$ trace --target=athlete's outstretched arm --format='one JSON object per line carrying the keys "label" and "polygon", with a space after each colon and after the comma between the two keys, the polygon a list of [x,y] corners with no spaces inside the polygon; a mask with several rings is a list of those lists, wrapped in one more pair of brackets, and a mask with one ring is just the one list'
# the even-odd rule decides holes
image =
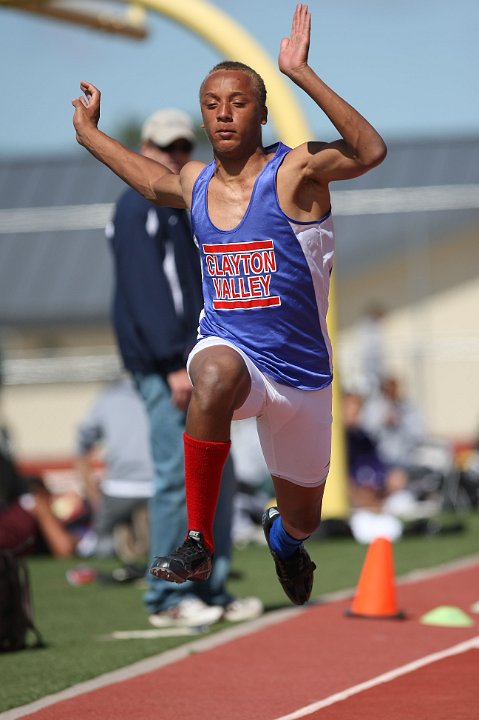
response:
{"label": "athlete's outstretched arm", "polygon": [[73,120],[77,141],[99,160],[110,168],[113,172],[147,198],[158,204],[173,207],[186,207],[181,186],[180,178],[163,165],[126,148],[117,141],[99,130],[98,125],[100,115],[101,93],[95,86],[88,82],[82,81],[80,85],[83,95],[71,101],[75,109]]}
{"label": "athlete's outstretched arm", "polygon": [[296,8],[293,18],[290,36],[282,39],[278,60],[280,70],[311,97],[324,112],[343,138],[335,143],[309,143],[309,151],[313,151],[309,167],[316,180],[326,182],[358,176],[382,162],[386,155],[386,145],[379,134],[364,117],[323,82],[308,64],[308,59],[311,29],[311,16],[307,5],[299,3]]}

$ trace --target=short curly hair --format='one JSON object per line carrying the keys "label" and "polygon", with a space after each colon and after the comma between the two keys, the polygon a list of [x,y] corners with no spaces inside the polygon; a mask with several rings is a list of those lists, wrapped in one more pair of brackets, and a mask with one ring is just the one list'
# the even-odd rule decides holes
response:
{"label": "short curly hair", "polygon": [[214,73],[221,70],[232,71],[238,71],[243,72],[249,76],[252,79],[254,88],[258,98],[259,103],[264,106],[266,102],[267,91],[262,77],[251,67],[239,61],[222,61],[214,66],[205,77],[200,87],[200,97],[204,85],[207,79]]}

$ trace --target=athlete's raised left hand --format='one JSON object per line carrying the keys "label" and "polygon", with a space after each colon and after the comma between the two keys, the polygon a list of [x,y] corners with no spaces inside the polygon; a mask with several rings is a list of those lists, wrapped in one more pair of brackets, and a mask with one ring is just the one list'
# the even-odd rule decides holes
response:
{"label": "athlete's raised left hand", "polygon": [[294,12],[290,36],[282,39],[278,59],[278,63],[280,71],[290,77],[307,65],[309,49],[311,28],[311,15],[306,4],[298,3]]}

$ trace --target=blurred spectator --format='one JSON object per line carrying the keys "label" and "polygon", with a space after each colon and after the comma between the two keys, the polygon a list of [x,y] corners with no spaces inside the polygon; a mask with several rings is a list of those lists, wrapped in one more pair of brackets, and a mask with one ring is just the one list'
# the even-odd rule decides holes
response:
{"label": "blurred spectator", "polygon": [[[93,510],[93,540],[90,552],[100,557],[117,556],[125,562],[146,561],[148,553],[148,532],[147,503],[152,494],[154,470],[150,452],[147,417],[143,405],[134,388],[130,378],[124,376],[99,394],[78,428],[75,453],[77,470]],[[92,461],[99,456],[99,450],[102,455],[105,469],[100,474]]]}
{"label": "blurred spectator", "polygon": [[1,338],[0,339],[0,390],[4,383],[4,356]]}
{"label": "blurred spectator", "polygon": [[363,406],[363,398],[359,393],[348,392],[343,395],[343,419],[346,439],[347,461],[350,483],[351,507],[366,507],[376,511],[382,509],[384,500],[391,495],[406,488],[408,479],[402,468],[386,463],[380,456],[376,442],[373,438],[361,425],[361,413]]}
{"label": "blurred spectator", "polygon": [[463,507],[469,507],[476,510],[479,510],[479,434],[475,440],[469,452],[465,453],[459,465],[458,471],[455,504],[457,505],[460,501]]}
{"label": "blurred spectator", "polygon": [[[183,439],[185,416],[192,390],[186,370],[187,357],[196,340],[199,317],[203,304],[199,252],[194,243],[188,214],[185,210],[156,206],[132,189],[127,189],[118,201],[113,221],[107,230],[114,258],[115,286],[113,305],[113,323],[124,366],[131,375],[147,411],[154,471],[153,494],[149,502],[150,558],[167,555],[182,544],[187,528],[184,471],[184,452]],[[257,598],[236,599],[225,589],[230,567],[232,512],[235,480],[232,461],[230,457],[225,467],[215,522],[216,549],[212,575],[207,582],[174,584],[149,575],[145,599],[150,621],[154,626],[183,625],[208,625],[223,617],[233,621],[256,617],[261,611],[261,603]],[[153,160],[159,161],[176,173],[190,160],[195,140],[194,129],[190,118],[178,109],[164,109],[155,113],[144,122],[141,135],[141,153]]]}
{"label": "blurred spectator", "polygon": [[383,343],[383,321],[386,314],[385,308],[380,303],[373,303],[365,310],[359,326],[359,346],[358,350],[360,366],[360,380],[365,392],[370,393],[378,389],[382,379],[386,373],[385,355]]}
{"label": "blurred spectator", "polygon": [[368,396],[365,401],[361,415],[361,425],[376,441],[379,456],[383,462],[405,468],[409,467],[414,456],[415,449],[424,438],[424,426],[419,410],[406,396],[398,378],[393,376],[388,376],[382,380],[379,389]]}
{"label": "blurred spectator", "polygon": [[403,529],[402,522],[391,512],[387,510],[386,505],[391,499],[406,492],[407,476],[401,468],[390,466],[379,457],[376,441],[363,429],[360,422],[363,399],[359,393],[347,392],[343,394],[343,418],[346,444],[347,464],[349,479],[348,483],[351,509],[350,528],[355,539],[359,542],[368,543],[380,536],[395,540],[401,536]]}
{"label": "blurred spectator", "polygon": [[0,549],[8,549],[18,555],[24,555],[45,552],[50,553],[56,557],[69,557],[74,555],[78,537],[66,527],[53,510],[54,498],[49,491],[40,477],[25,476],[20,473],[11,457],[0,448]]}
{"label": "blurred spectator", "polygon": [[5,452],[10,452],[10,440],[9,431],[3,413],[3,399],[2,395],[4,380],[4,357],[2,345],[0,337],[0,448]]}
{"label": "blurred spectator", "polygon": [[237,478],[237,488],[234,499],[234,510],[232,530],[233,541],[237,547],[242,547],[251,543],[260,544],[266,544],[264,534],[261,523],[262,515],[268,503],[274,496],[274,489],[269,471],[264,460],[257,432],[256,422],[254,418],[232,422],[231,435],[232,442],[231,451],[234,459],[235,471]]}
{"label": "blurred spectator", "polygon": [[382,504],[382,509],[404,519],[428,517],[438,512],[448,485],[449,477],[452,470],[452,457],[451,450],[446,442],[427,436],[424,431],[421,417],[418,408],[404,397],[397,378],[389,377],[382,381],[380,391],[366,397],[359,415],[359,425],[374,444],[377,461],[387,468],[386,492]]}

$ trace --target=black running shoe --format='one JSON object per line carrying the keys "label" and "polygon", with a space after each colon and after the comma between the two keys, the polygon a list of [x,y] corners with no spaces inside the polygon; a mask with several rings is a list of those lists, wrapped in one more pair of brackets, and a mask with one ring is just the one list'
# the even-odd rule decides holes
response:
{"label": "black running shoe", "polygon": [[276,507],[270,507],[264,513],[262,519],[262,525],[267,543],[275,562],[277,576],[287,596],[294,604],[301,605],[305,603],[309,600],[311,594],[313,583],[313,573],[317,566],[311,560],[303,545],[300,546],[291,557],[284,559],[279,558],[277,554],[271,549],[269,541],[270,530],[273,524],[280,515]]}
{"label": "black running shoe", "polygon": [[203,542],[203,536],[201,532],[190,530],[187,535],[183,545],[177,548],[174,553],[164,556],[156,557],[150,568],[150,573],[159,578],[180,584],[188,580],[207,580],[211,573],[212,567],[212,554],[205,546]]}

